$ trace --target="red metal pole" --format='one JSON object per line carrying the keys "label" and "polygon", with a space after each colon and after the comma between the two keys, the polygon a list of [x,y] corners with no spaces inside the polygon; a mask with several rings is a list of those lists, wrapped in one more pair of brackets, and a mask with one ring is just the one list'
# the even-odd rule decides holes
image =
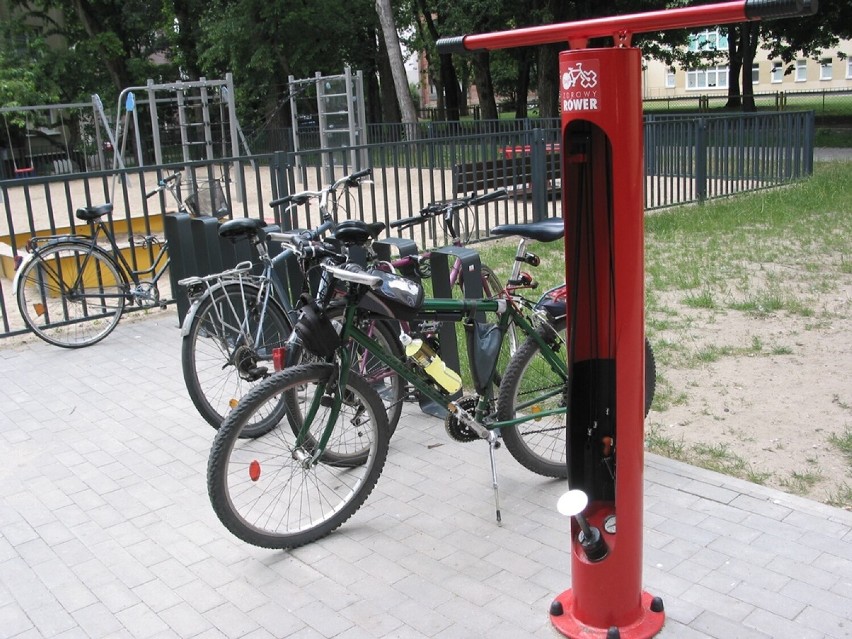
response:
{"label": "red metal pole", "polygon": [[[562,115],[562,203],[566,232],[566,264],[569,378],[566,431],[569,485],[583,494],[583,508],[571,513],[571,588],[556,597],[551,606],[551,622],[558,632],[573,639],[646,639],[658,634],[665,621],[662,602],[642,590],[643,477],[644,461],[644,231],[641,53],[629,45],[633,33],[740,22],[814,13],[817,0],[738,0],[730,2],[444,39],[437,43],[441,53],[565,42],[572,48],[560,54],[560,103]],[[589,38],[613,36],[614,48],[586,49]]]}

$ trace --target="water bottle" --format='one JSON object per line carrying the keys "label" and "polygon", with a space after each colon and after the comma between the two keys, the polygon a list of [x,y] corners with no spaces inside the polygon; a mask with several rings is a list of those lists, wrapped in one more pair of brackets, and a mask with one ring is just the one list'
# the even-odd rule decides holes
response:
{"label": "water bottle", "polygon": [[452,394],[458,392],[462,386],[462,382],[460,376],[448,367],[428,344],[421,339],[413,339],[403,332],[400,337],[405,349],[406,356],[413,360],[424,369],[427,374],[435,380],[443,389]]}

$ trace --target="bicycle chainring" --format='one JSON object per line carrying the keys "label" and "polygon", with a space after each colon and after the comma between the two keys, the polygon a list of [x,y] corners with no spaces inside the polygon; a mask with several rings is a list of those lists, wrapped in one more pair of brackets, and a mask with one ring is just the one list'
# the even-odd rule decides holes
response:
{"label": "bicycle chainring", "polygon": [[[474,441],[480,438],[476,432],[456,417],[455,413],[448,413],[444,422],[445,428],[450,437],[455,440],[463,443]],[[478,402],[477,396],[468,396],[461,399],[457,402],[458,406],[469,413],[474,413]]]}
{"label": "bicycle chainring", "polygon": [[138,306],[143,307],[160,305],[160,294],[157,286],[153,282],[145,281],[141,281],[133,288],[132,296]]}

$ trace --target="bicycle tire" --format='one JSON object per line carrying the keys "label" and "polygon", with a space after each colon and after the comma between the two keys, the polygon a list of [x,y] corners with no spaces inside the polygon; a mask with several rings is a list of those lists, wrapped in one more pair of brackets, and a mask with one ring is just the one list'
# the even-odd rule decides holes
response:
{"label": "bicycle tire", "polygon": [[[41,339],[53,345],[65,348],[80,348],[92,345],[102,340],[114,330],[122,315],[126,301],[126,279],[111,257],[98,247],[81,243],[60,243],[40,249],[23,268],[18,281],[17,300],[20,312],[26,326]],[[69,284],[80,287],[76,290],[69,289]]]}
{"label": "bicycle tire", "polygon": [[[350,373],[343,404],[326,450],[337,455],[336,460],[324,454],[310,464],[303,461],[315,451],[295,446],[295,433],[301,425],[302,403],[310,400],[320,384],[328,384],[336,373],[334,365],[313,363],[288,368],[269,377],[255,387],[227,417],[214,439],[209,458],[207,478],[209,496],[215,513],[228,530],[243,541],[259,547],[281,549],[298,547],[326,536],[343,524],[361,507],[377,483],[388,455],[389,437],[386,412],[375,390],[357,374]],[[274,428],[258,438],[242,438],[242,431],[253,422],[253,414],[269,403],[278,404],[283,396],[289,406],[287,416]],[[311,430],[311,442],[317,441],[329,409],[323,399]],[[359,455],[366,451],[362,461],[350,464],[337,462],[353,445]]]}
{"label": "bicycle tire", "polygon": [[[521,346],[506,369],[497,402],[497,419],[502,421],[514,418],[519,398],[528,397],[532,392],[557,391],[554,396],[536,403],[536,410],[546,411],[566,404],[567,382],[557,376],[541,355],[538,343],[531,336]],[[531,471],[544,476],[558,478],[568,478],[565,415],[553,415],[522,424],[501,428],[501,434],[506,447],[516,460]],[[647,416],[655,392],[656,372],[654,358],[650,343],[646,338],[645,391],[645,415]],[[538,329],[540,337],[559,335],[558,344],[566,358],[565,347],[566,320],[562,318]]]}
{"label": "bicycle tire", "polygon": [[[257,383],[272,373],[272,349],[283,344],[291,332],[290,324],[285,312],[272,300],[266,305],[262,341],[254,348],[262,306],[260,300],[261,288],[251,283],[230,283],[213,290],[201,300],[182,343],[181,354],[183,376],[190,397],[199,413],[214,429],[218,429],[228,413]],[[258,436],[275,425],[283,414],[284,406],[280,405],[265,415],[256,415],[257,422],[244,430],[244,437]],[[248,327],[251,334],[246,336],[244,326]]]}

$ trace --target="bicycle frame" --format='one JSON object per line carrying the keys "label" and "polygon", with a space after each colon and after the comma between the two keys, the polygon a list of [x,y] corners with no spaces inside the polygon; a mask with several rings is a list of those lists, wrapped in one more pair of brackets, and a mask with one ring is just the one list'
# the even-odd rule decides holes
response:
{"label": "bicycle frame", "polygon": [[[419,320],[438,319],[452,319],[459,320],[478,312],[493,312],[498,314],[500,327],[504,331],[511,322],[537,342],[544,357],[553,370],[567,380],[568,374],[568,362],[557,355],[528,319],[518,309],[512,300],[497,299],[469,300],[441,299],[426,299],[417,314]],[[388,353],[361,329],[355,319],[360,309],[350,303],[346,308],[345,318],[341,332],[342,343],[352,340],[413,386],[418,391],[439,405],[448,407],[451,412],[461,411],[450,394],[437,388],[431,383],[431,379],[422,369],[408,366]],[[488,383],[486,395],[480,396],[474,419],[490,432],[552,415],[566,413],[566,408],[552,409],[504,421],[481,421],[487,418],[493,383]],[[351,368],[349,349],[341,347],[336,354],[339,359],[338,387],[345,388]],[[318,458],[330,435],[343,399],[338,394],[332,407],[331,416],[314,457]],[[313,416],[326,389],[320,388],[315,397],[307,415]],[[300,443],[307,435],[311,420],[306,419],[299,436]]]}

